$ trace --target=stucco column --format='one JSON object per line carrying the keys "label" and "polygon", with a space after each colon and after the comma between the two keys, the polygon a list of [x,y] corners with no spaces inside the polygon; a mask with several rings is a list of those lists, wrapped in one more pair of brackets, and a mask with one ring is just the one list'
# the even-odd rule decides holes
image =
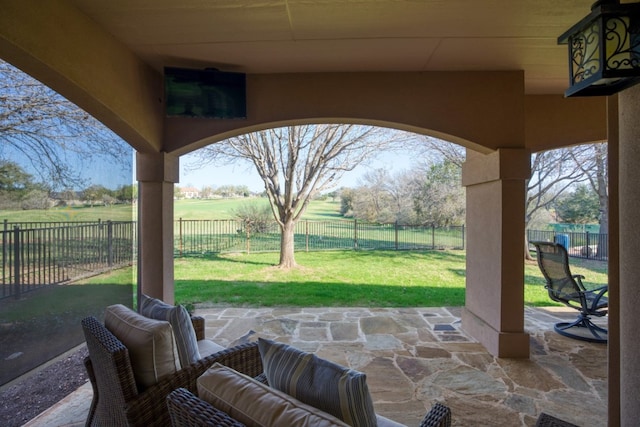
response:
{"label": "stucco column", "polygon": [[608,421],[609,426],[620,426],[620,354],[619,271],[619,197],[619,182],[617,178],[619,174],[619,119],[618,96],[612,96],[607,99],[608,174],[609,178],[608,187],[609,202],[608,211],[609,216],[608,263],[608,284],[609,288],[608,295],[609,300],[608,321]]}
{"label": "stucco column", "polygon": [[525,181],[530,175],[530,151],[523,149],[500,149],[493,153],[485,155],[467,150],[467,160],[463,167],[463,184],[466,188],[467,214],[466,304],[462,314],[462,328],[475,338],[492,354],[499,357],[529,358],[529,335],[524,332],[524,223]]}
{"label": "stucco column", "polygon": [[640,166],[640,105],[640,84],[619,93],[619,213],[620,217],[619,258],[619,296],[620,360],[620,410],[621,426],[636,426],[640,417],[640,404],[638,404],[638,393],[640,387],[640,320],[638,313],[640,306]]}
{"label": "stucco column", "polygon": [[142,292],[171,304],[174,304],[174,266],[173,262],[174,236],[174,211],[173,207],[174,183],[178,183],[179,173],[179,158],[165,153],[137,153],[136,159],[137,177],[139,185],[138,192],[139,209],[138,214],[139,224],[138,229],[139,233],[138,286]]}

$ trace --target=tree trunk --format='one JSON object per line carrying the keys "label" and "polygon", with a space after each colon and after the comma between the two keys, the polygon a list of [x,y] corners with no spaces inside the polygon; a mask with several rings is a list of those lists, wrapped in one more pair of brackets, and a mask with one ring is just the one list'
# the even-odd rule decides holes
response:
{"label": "tree trunk", "polygon": [[534,259],[531,254],[529,250],[528,229],[529,224],[531,220],[531,216],[526,214],[525,219],[525,226],[524,247],[524,257],[525,261],[533,261]]}
{"label": "tree trunk", "polygon": [[534,260],[529,249],[529,242],[525,231],[524,248],[524,256],[525,260],[529,261],[533,261]]}
{"label": "tree trunk", "polygon": [[287,269],[296,267],[297,265],[295,260],[294,243],[295,222],[291,219],[288,219],[281,228],[281,240],[280,259],[278,267]]}
{"label": "tree trunk", "polygon": [[597,162],[597,191],[599,199],[601,216],[600,217],[600,224],[598,244],[597,249],[597,256],[603,258],[608,257],[608,246],[602,238],[603,234],[608,235],[609,231],[609,218],[608,207],[609,203],[608,192],[608,174],[606,166],[607,157],[606,146],[603,145],[604,148],[598,151]]}

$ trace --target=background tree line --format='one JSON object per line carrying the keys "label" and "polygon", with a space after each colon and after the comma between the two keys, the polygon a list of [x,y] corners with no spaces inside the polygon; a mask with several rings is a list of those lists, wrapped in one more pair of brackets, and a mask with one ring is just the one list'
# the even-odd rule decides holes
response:
{"label": "background tree line", "polygon": [[79,204],[92,206],[101,205],[110,205],[118,203],[132,203],[137,197],[137,187],[133,185],[122,185],[115,189],[109,189],[101,185],[91,185],[80,191],[68,189],[61,191],[54,191],[52,187],[42,182],[39,182],[16,163],[8,160],[0,160],[0,206],[6,210],[18,210],[47,209],[52,207]]}
{"label": "background tree line", "polygon": [[[416,159],[422,159],[423,164],[392,177],[384,170],[378,170],[366,175],[360,187],[341,190],[341,215],[374,222],[396,222],[410,224],[432,224],[439,227],[464,224],[465,218],[465,200],[464,189],[461,185],[461,171],[466,155],[465,147],[426,137],[412,146]],[[598,223],[602,234],[608,234],[608,187],[607,146],[606,141],[535,153],[531,156],[531,177],[526,181],[525,229],[542,228],[553,222],[582,224]],[[525,257],[530,258],[527,241],[525,239]]]}
{"label": "background tree line", "polygon": [[343,216],[371,222],[386,223],[396,222],[401,224],[424,225],[433,225],[437,227],[455,226],[465,224],[465,191],[461,184],[461,168],[445,158],[439,162],[415,166],[413,169],[401,172],[392,177],[387,170],[379,169],[365,174],[362,185],[355,188],[345,188],[340,191],[341,206],[339,211]]}
{"label": "background tree line", "polygon": [[194,197],[188,193],[194,188],[190,186],[176,186],[174,189],[174,195],[175,199],[195,198],[204,199],[220,198],[241,197],[249,197],[253,194],[247,185],[223,185],[219,186],[205,186],[201,189],[197,189],[197,197]]}

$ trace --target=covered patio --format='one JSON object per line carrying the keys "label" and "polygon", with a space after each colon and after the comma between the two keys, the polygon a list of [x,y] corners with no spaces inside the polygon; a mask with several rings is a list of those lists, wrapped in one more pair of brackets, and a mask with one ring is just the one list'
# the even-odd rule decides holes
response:
{"label": "covered patio", "polygon": [[[460,328],[461,308],[430,308],[378,309],[356,308],[199,308],[196,313],[206,318],[206,336],[226,346],[257,340],[258,336],[285,342],[346,366],[365,372],[376,410],[380,414],[409,426],[416,426],[434,402],[445,402],[454,413],[452,426],[533,426],[539,413],[544,412],[578,425],[607,426],[607,394],[606,346],[567,338],[553,332],[553,322],[575,318],[575,311],[559,307],[544,308],[529,308],[525,309],[526,331],[530,334],[532,352],[529,360],[496,358]],[[86,385],[29,423],[25,427],[63,426],[83,426],[92,394],[90,385]]]}
{"label": "covered patio", "polygon": [[[557,44],[557,37],[589,13],[593,0],[562,2],[532,0],[510,1],[397,1],[297,0],[205,2],[189,1],[0,0],[0,57],[38,79],[89,112],[124,139],[137,151],[137,179],[139,187],[139,289],[152,296],[174,303],[173,234],[173,187],[179,180],[179,157],[233,135],[289,124],[333,122],[369,124],[410,131],[455,142],[468,148],[462,183],[466,188],[468,239],[465,306],[460,313],[460,328],[493,358],[534,360],[539,345],[525,324],[528,319],[523,300],[524,199],[532,152],[590,142],[609,141],[609,343],[605,360],[598,360],[598,366],[607,366],[608,425],[634,425],[640,417],[640,406],[635,395],[640,386],[640,318],[636,315],[640,294],[636,283],[640,273],[640,228],[638,223],[640,208],[640,149],[640,85],[608,97],[563,98],[568,82],[567,49]],[[163,81],[164,67],[211,68],[247,74],[246,119],[197,119],[167,116]],[[467,404],[483,404],[483,400],[470,394]],[[462,403],[453,410],[465,411]]]}

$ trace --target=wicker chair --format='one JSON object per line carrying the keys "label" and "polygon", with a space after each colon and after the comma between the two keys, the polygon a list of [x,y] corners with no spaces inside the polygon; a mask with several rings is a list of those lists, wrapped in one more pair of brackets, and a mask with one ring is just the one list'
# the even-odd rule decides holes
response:
{"label": "wicker chair", "polygon": [[[89,353],[84,362],[93,388],[93,398],[85,426],[142,426],[146,427],[171,425],[166,401],[166,397],[174,390],[181,387],[195,392],[197,388],[196,379],[216,362],[229,366],[252,377],[258,376],[263,371],[257,344],[247,344],[224,350],[200,360],[163,379],[144,390],[138,390],[131,365],[127,348],[99,321],[94,317],[87,317],[81,321]],[[194,325],[198,339],[202,339],[204,335],[204,319],[196,317]]]}

